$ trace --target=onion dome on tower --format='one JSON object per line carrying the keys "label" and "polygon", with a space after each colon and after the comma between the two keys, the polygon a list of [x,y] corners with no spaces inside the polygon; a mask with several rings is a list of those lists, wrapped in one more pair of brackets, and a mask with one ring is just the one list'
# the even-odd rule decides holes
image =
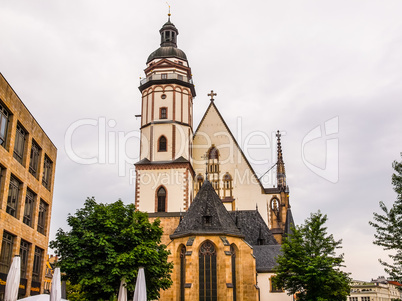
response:
{"label": "onion dome on tower", "polygon": [[189,88],[191,92],[191,96],[194,98],[196,94],[192,78],[191,68],[190,67],[185,53],[177,47],[177,37],[179,32],[175,25],[170,20],[170,12],[169,15],[168,20],[159,31],[161,36],[161,40],[160,47],[149,55],[146,63],[148,67],[144,70],[147,77],[141,80],[139,89],[142,93],[147,88],[155,84],[177,84]]}
{"label": "onion dome on tower", "polygon": [[170,13],[168,20],[159,31],[161,35],[161,41],[160,48],[151,53],[147,60],[147,64],[153,60],[159,58],[175,57],[176,58],[187,61],[186,54],[181,50],[177,48],[177,36],[179,33],[177,29],[174,24],[170,20]]}

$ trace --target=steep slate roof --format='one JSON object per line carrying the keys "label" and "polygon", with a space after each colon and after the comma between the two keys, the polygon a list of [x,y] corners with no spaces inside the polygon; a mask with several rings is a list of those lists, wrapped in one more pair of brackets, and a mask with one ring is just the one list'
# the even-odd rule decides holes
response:
{"label": "steep slate roof", "polygon": [[276,257],[281,254],[281,246],[279,245],[262,245],[258,246],[253,246],[253,253],[256,259],[256,268],[257,272],[262,273],[272,272],[274,268],[275,268],[277,264],[276,261]]}
{"label": "steep slate roof", "polygon": [[[231,211],[230,214],[235,222],[240,231],[245,237],[245,241],[254,247],[256,245],[276,245],[278,244],[276,240],[273,236],[265,222],[260,214],[257,210],[244,210],[240,211]],[[260,238],[263,241],[259,241]]]}
{"label": "steep slate roof", "polygon": [[[188,210],[186,214],[175,231],[170,237],[172,239],[184,236],[204,234],[223,235],[230,235],[244,238],[244,235],[240,232],[231,216],[225,207],[209,181],[205,180],[202,186]],[[207,223],[205,216],[209,216],[210,223]]]}
{"label": "steep slate roof", "polygon": [[285,231],[284,233],[285,235],[290,234],[294,233],[293,232],[291,229],[292,226],[296,226],[295,225],[291,209],[289,208],[288,207],[287,211],[285,227]]}

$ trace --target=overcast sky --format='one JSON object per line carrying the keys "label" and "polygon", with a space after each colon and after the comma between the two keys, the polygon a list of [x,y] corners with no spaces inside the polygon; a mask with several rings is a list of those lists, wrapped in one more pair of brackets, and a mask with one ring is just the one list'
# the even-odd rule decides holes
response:
{"label": "overcast sky", "polygon": [[[296,223],[300,224],[313,212],[320,210],[329,216],[328,230],[337,239],[342,239],[347,269],[355,279],[366,280],[385,274],[377,259],[387,254],[372,244],[374,231],[368,224],[374,211],[379,211],[379,200],[391,205],[396,197],[391,185],[392,161],[399,160],[402,149],[402,101],[402,2],[398,0],[323,1],[219,0],[190,1],[186,0],[171,0],[172,21],[179,30],[178,45],[187,55],[192,71],[197,94],[194,102],[195,128],[209,104],[207,93],[212,89],[217,93],[216,104],[241,146],[264,143],[259,131],[270,137],[277,129],[283,132],[282,144],[293,213]],[[120,198],[126,203],[134,202],[134,186],[132,182],[133,162],[138,161],[140,120],[134,117],[140,113],[140,94],[138,87],[148,55],[159,47],[159,30],[167,18],[167,3],[161,0],[135,1],[124,0],[114,1],[0,0],[0,71],[4,76],[58,148],[51,228],[51,239],[59,227],[67,229],[66,217],[80,208],[87,197],[95,196],[99,202],[113,202]],[[275,161],[274,144],[270,148],[254,149],[246,152],[251,161],[269,160],[253,164],[258,175],[262,175]],[[99,163],[83,164],[66,152],[66,141],[70,141],[72,151],[80,158],[93,158]],[[272,186],[269,177],[264,179],[267,187]],[[104,157],[103,132],[107,151]],[[74,132],[70,130],[80,124]]]}

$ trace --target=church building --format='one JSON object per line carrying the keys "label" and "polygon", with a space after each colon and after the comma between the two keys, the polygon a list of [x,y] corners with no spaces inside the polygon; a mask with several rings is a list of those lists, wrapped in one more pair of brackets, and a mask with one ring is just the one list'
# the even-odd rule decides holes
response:
{"label": "church building", "polygon": [[160,30],[161,40],[160,47],[150,54],[146,62],[145,78],[141,80],[139,89],[142,96],[140,161],[135,164],[136,170],[135,204],[137,209],[148,213],[151,220],[159,218],[164,231],[162,241],[172,253],[168,259],[174,263],[172,275],[173,285],[167,291],[161,291],[161,300],[256,300],[293,300],[283,291],[273,286],[271,282],[276,257],[279,253],[283,237],[288,233],[293,222],[279,130],[277,134],[277,185],[273,188],[265,188],[251,166],[214,102],[215,93],[210,92],[210,103],[200,123],[194,131],[193,121],[193,102],[196,96],[191,69],[185,53],[177,47],[178,28],[170,21],[170,13],[168,20]]}

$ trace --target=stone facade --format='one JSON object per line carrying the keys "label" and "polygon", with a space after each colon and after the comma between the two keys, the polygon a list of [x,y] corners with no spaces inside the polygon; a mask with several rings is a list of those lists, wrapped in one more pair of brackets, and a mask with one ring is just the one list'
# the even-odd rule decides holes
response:
{"label": "stone facade", "polygon": [[216,247],[217,267],[217,292],[218,300],[222,300],[233,301],[233,291],[231,261],[232,260],[231,245],[236,246],[236,259],[238,268],[236,272],[236,288],[238,300],[251,301],[258,301],[258,291],[256,287],[256,275],[255,271],[256,267],[255,259],[253,255],[252,248],[240,238],[226,236],[227,244],[220,236],[206,235],[201,235],[197,236],[187,236],[175,239],[167,246],[171,253],[168,260],[173,262],[175,267],[171,276],[175,286],[165,291],[161,291],[161,300],[180,300],[180,291],[179,287],[180,281],[180,264],[180,247],[185,246],[186,250],[185,261],[185,300],[199,300],[199,255],[200,247],[204,242],[209,241]]}
{"label": "stone facade", "polygon": [[[0,247],[0,278],[4,279],[13,256],[20,254],[23,267],[20,296],[27,296],[43,292],[49,233],[52,205],[54,179],[57,151],[55,146],[5,79],[0,73],[0,101],[1,111],[0,134],[4,130],[5,135],[1,136],[0,157]],[[4,290],[4,286],[0,285],[0,290]],[[0,291],[0,301],[3,295]],[[33,268],[35,262],[37,267]]]}

